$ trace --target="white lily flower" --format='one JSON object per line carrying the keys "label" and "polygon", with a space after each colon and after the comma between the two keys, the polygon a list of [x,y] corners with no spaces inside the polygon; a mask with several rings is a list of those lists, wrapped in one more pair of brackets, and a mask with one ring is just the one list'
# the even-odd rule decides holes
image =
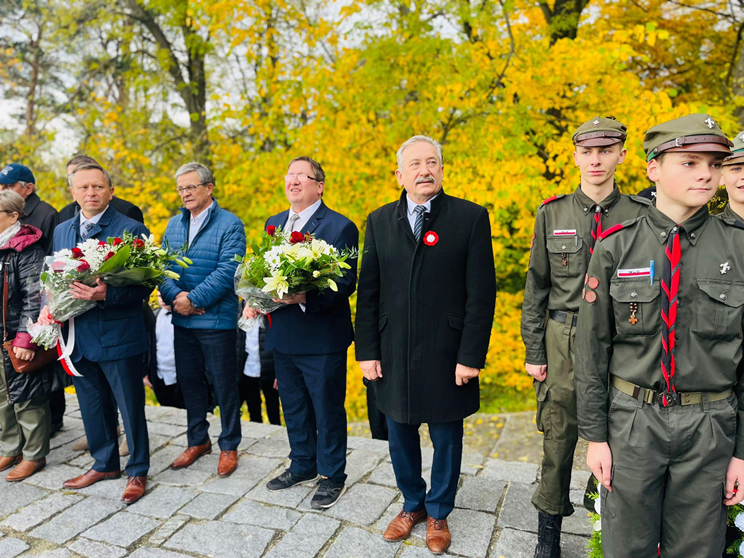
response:
{"label": "white lily flower", "polygon": [[266,284],[261,290],[266,293],[276,292],[277,298],[282,298],[288,291],[289,287],[286,276],[277,275],[279,276],[265,277],[264,280]]}

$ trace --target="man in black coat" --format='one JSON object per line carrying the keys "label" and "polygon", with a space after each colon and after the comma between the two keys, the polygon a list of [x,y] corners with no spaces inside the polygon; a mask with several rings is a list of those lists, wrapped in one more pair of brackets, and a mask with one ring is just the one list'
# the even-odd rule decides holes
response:
{"label": "man in black coat", "polygon": [[[403,509],[383,534],[386,540],[406,539],[415,525],[428,517],[427,546],[434,553],[446,552],[451,540],[446,519],[453,508],[461,468],[463,419],[479,409],[478,374],[485,364],[493,320],[496,289],[489,216],[485,208],[447,194],[442,190],[443,170],[441,145],[426,136],[415,136],[404,143],[397,153],[399,183],[405,188],[399,200],[375,210],[368,218],[358,292],[356,323],[356,355],[366,379],[376,382],[377,404],[388,420],[390,452],[397,483],[405,498]],[[427,495],[423,478],[418,428],[427,422],[434,448],[431,487]]]}

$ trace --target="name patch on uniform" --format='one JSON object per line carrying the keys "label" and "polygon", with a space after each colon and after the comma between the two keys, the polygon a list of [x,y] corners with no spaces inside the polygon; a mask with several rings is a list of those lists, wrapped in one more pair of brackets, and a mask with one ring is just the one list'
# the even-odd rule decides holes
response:
{"label": "name patch on uniform", "polygon": [[553,236],[576,236],[576,230],[574,229],[566,229],[562,230],[554,230],[553,234],[555,235]]}
{"label": "name patch on uniform", "polygon": [[617,269],[617,275],[619,278],[646,277],[651,275],[651,270],[650,266],[645,268],[623,269]]}

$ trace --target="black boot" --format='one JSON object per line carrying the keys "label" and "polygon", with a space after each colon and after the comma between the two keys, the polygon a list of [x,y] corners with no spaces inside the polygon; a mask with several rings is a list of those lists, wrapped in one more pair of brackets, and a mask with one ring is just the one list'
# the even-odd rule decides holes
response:
{"label": "black boot", "polygon": [[560,540],[562,520],[562,516],[551,515],[543,512],[538,512],[539,525],[538,532],[538,543],[535,550],[534,558],[560,558],[561,554],[560,545]]}
{"label": "black boot", "polygon": [[589,477],[585,491],[583,502],[584,507],[590,512],[595,513],[595,499],[590,495],[599,493],[598,483],[596,478],[593,474]]}

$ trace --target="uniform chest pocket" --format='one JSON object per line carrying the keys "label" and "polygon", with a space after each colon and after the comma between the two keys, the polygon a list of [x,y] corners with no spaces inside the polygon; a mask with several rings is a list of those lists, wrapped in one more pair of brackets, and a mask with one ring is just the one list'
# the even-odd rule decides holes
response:
{"label": "uniform chest pocket", "polygon": [[583,240],[574,236],[562,238],[547,238],[547,246],[552,275],[556,277],[575,277],[584,274],[583,251]]}
{"label": "uniform chest pocket", "polygon": [[699,289],[693,326],[693,332],[698,338],[715,339],[733,339],[742,335],[742,315],[744,311],[744,283],[729,281],[698,279],[697,284]]}
{"label": "uniform chest pocket", "polygon": [[661,327],[660,288],[659,281],[652,285],[647,277],[645,280],[613,280],[610,285],[610,295],[612,299],[616,330],[618,334],[629,336],[646,335],[653,335],[659,332]]}

